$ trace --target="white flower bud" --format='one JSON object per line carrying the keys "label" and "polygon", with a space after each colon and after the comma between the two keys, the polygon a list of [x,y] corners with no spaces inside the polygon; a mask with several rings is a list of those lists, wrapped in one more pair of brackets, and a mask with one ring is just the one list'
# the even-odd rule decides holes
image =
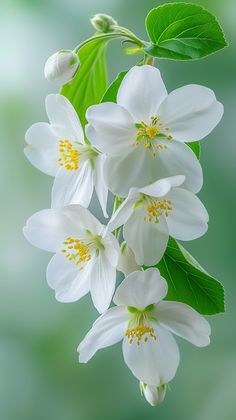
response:
{"label": "white flower bud", "polygon": [[132,250],[126,243],[127,242],[123,242],[121,246],[121,251],[119,257],[117,268],[117,270],[122,272],[127,276],[131,273],[135,271],[140,270],[140,266],[136,263],[134,254]]}
{"label": "white flower bud", "polygon": [[91,17],[90,21],[92,25],[96,30],[96,31],[104,33],[110,32],[114,31],[113,30],[114,25],[117,25],[117,23],[111,16],[104,14],[97,14],[92,18]]}
{"label": "white flower bud", "polygon": [[45,65],[44,72],[45,78],[50,81],[54,81],[58,83],[63,84],[68,83],[73,77],[79,65],[79,59],[77,54],[71,50],[62,50],[55,53],[49,57]]}
{"label": "white flower bud", "polygon": [[145,384],[142,382],[140,382],[140,386],[141,392],[144,396],[149,404],[153,406],[160,405],[158,404],[162,403],[165,397],[166,391],[166,384],[161,385],[158,387],[151,385]]}

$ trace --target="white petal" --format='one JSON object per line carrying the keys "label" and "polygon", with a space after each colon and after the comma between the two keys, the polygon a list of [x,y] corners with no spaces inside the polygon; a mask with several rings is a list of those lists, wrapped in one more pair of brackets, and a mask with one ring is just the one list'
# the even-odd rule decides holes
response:
{"label": "white petal", "polygon": [[56,137],[53,133],[51,129],[49,124],[45,123],[36,123],[29,128],[26,133],[26,141],[28,145],[24,150],[26,156],[29,160],[36,168],[49,175],[53,176],[57,173],[58,169],[58,141]]}
{"label": "white petal", "polygon": [[185,304],[179,302],[169,301],[164,301],[158,303],[155,309],[155,314],[162,326],[166,328],[175,334],[187,340],[193,344],[199,347],[207,346],[210,342],[210,337],[211,329],[208,321],[189,306]]}
{"label": "white petal", "polygon": [[106,209],[107,205],[108,193],[108,188],[105,182],[104,175],[104,169],[103,171],[104,164],[106,157],[105,155],[98,155],[95,160],[94,177],[94,185],[96,193],[102,209],[104,217],[108,218],[107,210]]}
{"label": "white petal", "polygon": [[86,114],[86,117],[89,123],[86,127],[86,135],[93,145],[98,148],[101,152],[113,155],[123,152],[132,146],[135,140],[137,128],[136,130],[133,119],[125,109],[114,103],[109,102],[107,103],[103,103],[89,107]]}
{"label": "white petal", "polygon": [[136,66],[131,69],[124,78],[119,89],[117,97],[117,103],[127,109],[136,121],[147,120],[152,116],[156,116],[159,106],[166,97],[167,93],[166,89],[161,77],[160,72],[157,68],[149,65],[142,66]]}
{"label": "white petal", "polygon": [[56,252],[62,248],[63,241],[69,236],[73,235],[74,229],[74,225],[72,220],[68,218],[66,212],[52,209],[48,209],[36,213],[28,219],[26,225],[23,230],[25,236],[28,241],[35,246],[50,252]]}
{"label": "white petal", "polygon": [[109,234],[108,232],[103,238],[103,244],[105,248],[104,252],[106,257],[112,266],[115,267],[117,266],[120,253],[120,248],[118,240],[117,240],[113,234]]}
{"label": "white petal", "polygon": [[208,214],[204,206],[199,199],[192,193],[188,191],[181,188],[174,188],[166,195],[170,200],[171,198],[173,210],[172,209],[168,217],[166,219],[170,235],[179,240],[192,240],[204,235],[208,228],[208,221],[209,219]]}
{"label": "white petal", "polygon": [[88,207],[90,203],[93,191],[93,170],[89,161],[85,161],[82,165],[78,170],[72,171],[67,171],[64,167],[60,168],[55,178],[52,190],[52,208],[60,208],[66,206],[70,204],[79,204],[84,207]]}
{"label": "white petal", "polygon": [[217,101],[213,91],[203,86],[197,85],[188,85],[172,91],[162,104],[158,112],[164,125],[168,127],[171,134],[175,139],[184,142],[200,140],[209,134],[221,120],[223,113],[223,105]]}
{"label": "white petal", "polygon": [[127,198],[123,202],[112,216],[107,226],[107,231],[112,232],[116,229],[124,224],[125,224],[132,214],[134,210],[134,206],[135,202],[139,200],[139,195],[137,194],[133,194],[133,193],[131,190]]}
{"label": "white petal", "polygon": [[172,380],[176,373],[179,363],[179,352],[178,347],[173,337],[168,331],[157,325],[153,324],[157,340],[155,340],[150,337],[147,342],[141,341],[139,346],[137,345],[135,339],[131,345],[126,337],[123,342],[123,353],[125,362],[135,376],[141,381],[150,385],[160,386],[161,385],[167,383]]}
{"label": "white petal", "polygon": [[177,175],[177,176],[170,177],[161,179],[147,186],[140,189],[138,190],[142,193],[152,197],[161,197],[165,195],[169,192],[172,187],[177,187],[180,185],[182,185],[185,180],[185,177],[181,175]]}
{"label": "white petal", "polygon": [[105,180],[108,186],[109,190],[121,197],[127,196],[131,187],[142,187],[147,185],[157,179],[152,179],[150,168],[147,164],[147,160],[146,159],[147,155],[146,151],[142,148],[133,146],[127,153],[120,155],[111,157],[107,157],[104,166],[104,172]]}
{"label": "white petal", "polygon": [[95,353],[100,349],[110,346],[122,340],[129,318],[129,314],[124,307],[114,307],[107,311],[97,319],[93,325],[92,329],[88,332],[84,339],[78,347],[79,356],[79,360],[81,363],[85,363],[92,358]]}
{"label": "white petal", "polygon": [[133,272],[136,271],[140,270],[141,266],[136,263],[134,254],[130,247],[129,247],[126,243],[124,248],[120,254],[117,266],[117,270],[122,272],[127,276]]}
{"label": "white petal", "polygon": [[153,183],[158,180],[164,178],[183,174],[186,178],[183,186],[191,190],[196,193],[201,189],[203,181],[202,168],[197,158],[190,148],[185,144],[175,141],[169,141],[159,140],[159,142],[167,146],[167,150],[160,150],[155,159],[149,151],[140,146],[133,146],[130,152],[120,155],[106,158],[104,168],[104,176],[109,189],[115,194],[123,197],[128,195],[130,187],[137,187],[141,188]]}
{"label": "white petal", "polygon": [[143,218],[147,216],[143,204],[133,211],[132,215],[124,226],[123,233],[124,238],[133,251],[135,255],[136,262],[141,265],[145,265],[149,266],[154,265],[160,261],[165,251],[167,244],[169,235],[166,221],[164,217],[160,217],[158,223],[148,221]]}
{"label": "white petal", "polygon": [[60,209],[49,209],[38,212],[29,218],[23,230],[24,234],[28,241],[35,246],[50,252],[56,252],[62,248],[62,243],[68,236],[79,237],[84,234],[87,229],[96,234],[103,234],[104,228],[98,220],[86,209],[79,205],[71,205]]}
{"label": "white petal", "polygon": [[[150,159],[150,165],[152,165],[153,172],[157,179],[163,178],[171,176],[180,175],[180,174],[185,176],[185,180],[183,184],[183,188],[189,189],[195,193],[199,192],[202,186],[203,182],[203,178],[202,169],[199,161],[193,152],[190,147],[185,144],[175,141],[169,141],[167,144],[166,141],[160,140],[160,143],[167,145],[167,149],[159,152],[156,159]],[[153,160],[157,164],[154,166]]]}
{"label": "white petal", "polygon": [[[62,140],[64,138],[69,140],[76,141],[83,143],[84,141],[84,136],[82,127],[80,121],[76,112],[72,105],[66,97],[62,95],[58,94],[51,94],[46,97],[46,109],[48,117],[51,123],[54,127],[58,127],[58,131],[64,127]],[[65,135],[68,133],[68,136]]]}
{"label": "white petal", "polygon": [[112,266],[110,262],[102,251],[100,251],[99,255],[96,259],[91,272],[90,285],[90,289],[91,295],[94,305],[98,311],[98,312],[102,313],[108,309],[114,293],[116,280],[116,267]]}
{"label": "white petal", "polygon": [[73,302],[78,300],[82,297],[89,292],[90,286],[90,280],[91,260],[88,262],[82,270],[79,270],[77,266],[72,262],[68,261],[64,255],[60,254],[55,254],[49,263],[47,269],[47,281],[50,287],[55,290],[55,295],[56,299],[60,302]]}
{"label": "white petal", "polygon": [[149,305],[160,301],[166,296],[168,289],[167,283],[163,277],[161,277],[159,270],[156,268],[151,268],[144,271],[136,271],[127,276],[123,281],[118,287],[114,296],[113,302],[117,305],[125,305],[134,307],[139,309],[143,309]]}

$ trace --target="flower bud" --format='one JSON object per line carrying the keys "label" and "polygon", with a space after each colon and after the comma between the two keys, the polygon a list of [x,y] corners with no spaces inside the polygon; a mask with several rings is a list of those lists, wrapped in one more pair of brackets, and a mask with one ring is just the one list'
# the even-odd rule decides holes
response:
{"label": "flower bud", "polygon": [[111,32],[115,29],[113,27],[118,24],[117,23],[111,16],[105,14],[96,14],[92,19],[91,17],[90,21],[92,25],[98,32],[105,33]]}
{"label": "flower bud", "polygon": [[73,77],[79,65],[79,59],[77,54],[71,50],[62,50],[55,53],[49,57],[45,65],[44,72],[45,78],[50,81],[54,81],[58,83],[63,84],[68,83]]}
{"label": "flower bud", "polygon": [[119,257],[117,268],[117,270],[122,272],[127,276],[134,271],[140,270],[140,266],[136,263],[134,254],[132,250],[126,243],[127,242],[123,242],[121,246],[121,251]]}
{"label": "flower bud", "polygon": [[164,400],[166,392],[166,384],[161,385],[157,387],[155,386],[146,384],[142,382],[140,382],[140,386],[141,392],[145,397],[148,403],[153,406],[159,405]]}

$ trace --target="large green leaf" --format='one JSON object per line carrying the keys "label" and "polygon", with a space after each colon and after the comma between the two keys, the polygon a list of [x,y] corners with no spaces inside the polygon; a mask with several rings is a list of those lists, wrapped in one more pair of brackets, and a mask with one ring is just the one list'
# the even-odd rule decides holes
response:
{"label": "large green leaf", "polygon": [[152,43],[146,50],[150,55],[158,57],[179,60],[184,60],[199,59],[215,52],[227,46],[224,34],[219,24],[214,15],[200,6],[195,4],[178,2],[179,3],[171,3],[163,5],[151,10],[147,16],[146,21],[146,28],[150,39]]}
{"label": "large green leaf", "polygon": [[107,87],[107,76],[105,60],[105,53],[106,45],[109,39],[110,38],[94,38],[94,40],[86,44],[79,49],[78,53],[80,61],[80,67],[72,81],[62,87],[61,94],[68,98],[75,108],[79,116],[83,127],[86,123],[85,114],[88,107],[91,105],[99,103]]}
{"label": "large green leaf", "polygon": [[168,292],[167,299],[178,301],[188,304],[202,314],[209,315],[224,312],[224,290],[222,284],[213,277],[209,275],[189,253],[178,243],[172,238],[170,238],[165,254],[161,261],[156,266],[168,283]]}

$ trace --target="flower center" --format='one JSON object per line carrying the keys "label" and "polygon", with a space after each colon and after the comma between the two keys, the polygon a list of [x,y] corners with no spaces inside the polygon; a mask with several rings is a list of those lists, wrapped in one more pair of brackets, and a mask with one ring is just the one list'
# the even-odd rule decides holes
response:
{"label": "flower center", "polygon": [[164,215],[168,217],[170,213],[173,209],[172,202],[170,199],[158,199],[154,198],[146,197],[146,202],[147,202],[144,207],[147,215],[144,216],[144,220],[146,221],[158,223],[161,216]]}
{"label": "flower center", "polygon": [[172,135],[166,135],[166,133],[169,129],[168,127],[164,127],[159,117],[150,116],[150,123],[148,124],[143,121],[135,125],[137,129],[135,145],[137,146],[142,145],[146,149],[150,150],[153,157],[156,157],[158,150],[164,150],[168,147],[164,144],[157,140],[161,138],[167,140],[172,140]]}
{"label": "flower center", "polygon": [[62,167],[62,166],[68,171],[74,171],[78,169],[79,167],[79,155],[80,155],[79,151],[75,148],[74,149],[72,143],[68,140],[60,140],[59,143],[59,150],[60,156],[58,159],[58,166]]}
{"label": "flower center", "polygon": [[139,346],[142,339],[145,344],[147,342],[149,338],[152,338],[153,340],[157,340],[157,338],[154,331],[154,329],[155,328],[144,325],[136,325],[136,326],[132,328],[128,328],[125,333],[125,335],[128,339],[130,344],[132,344],[134,340],[136,340],[136,344]]}
{"label": "flower center", "polygon": [[65,241],[63,243],[65,246],[61,251],[69,261],[73,261],[77,267],[81,270],[83,269],[85,265],[91,258],[90,249],[89,244],[84,243],[84,242],[79,239],[70,237],[67,237]]}

